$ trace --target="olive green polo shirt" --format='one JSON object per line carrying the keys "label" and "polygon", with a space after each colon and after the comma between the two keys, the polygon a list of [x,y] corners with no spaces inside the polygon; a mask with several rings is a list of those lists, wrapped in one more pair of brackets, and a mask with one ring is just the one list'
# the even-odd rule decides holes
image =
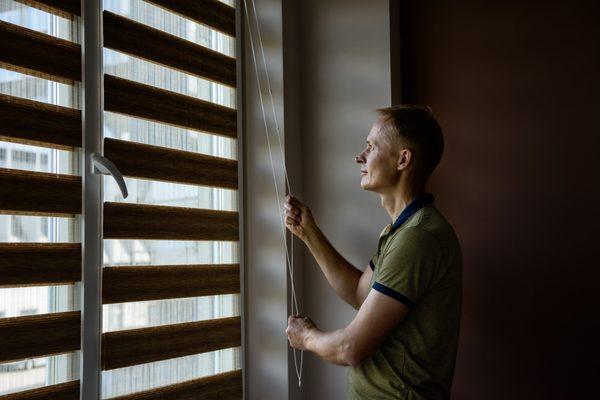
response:
{"label": "olive green polo shirt", "polygon": [[437,209],[426,202],[415,211],[400,224],[389,225],[381,232],[377,253],[372,257],[370,265],[373,270],[372,288],[399,301],[410,308],[409,313],[374,354],[357,366],[348,369],[348,399],[420,399],[449,399],[456,358],[460,318],[462,282],[462,258],[459,243],[453,229]]}

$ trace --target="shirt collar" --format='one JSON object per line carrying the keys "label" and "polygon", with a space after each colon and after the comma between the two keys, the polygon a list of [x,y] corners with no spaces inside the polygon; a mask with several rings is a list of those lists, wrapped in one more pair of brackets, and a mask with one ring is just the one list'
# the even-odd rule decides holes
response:
{"label": "shirt collar", "polygon": [[411,201],[400,214],[387,233],[389,234],[393,232],[397,229],[409,219],[412,215],[425,206],[432,204],[435,200],[433,194],[429,193],[424,195],[416,198]]}

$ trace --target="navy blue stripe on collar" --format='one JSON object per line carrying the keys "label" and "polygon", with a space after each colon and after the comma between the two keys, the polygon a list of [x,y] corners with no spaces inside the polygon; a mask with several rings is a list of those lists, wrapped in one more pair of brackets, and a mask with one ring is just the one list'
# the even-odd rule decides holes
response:
{"label": "navy blue stripe on collar", "polygon": [[423,207],[427,205],[431,204],[435,201],[433,194],[428,193],[411,201],[405,208],[398,217],[391,228],[389,232],[390,234],[394,231],[407,221],[412,215]]}

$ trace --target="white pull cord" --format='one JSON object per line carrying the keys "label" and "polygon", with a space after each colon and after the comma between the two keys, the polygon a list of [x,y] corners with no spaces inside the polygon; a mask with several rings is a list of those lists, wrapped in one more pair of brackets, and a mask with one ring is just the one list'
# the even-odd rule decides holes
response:
{"label": "white pull cord", "polygon": [[[246,0],[243,0],[251,48],[251,50],[255,71],[257,84],[259,91],[260,104],[263,118],[271,168],[272,172],[282,230],[284,244],[286,252],[286,262],[291,284],[291,296],[290,300],[293,314],[300,314],[296,295],[293,272],[294,268],[293,248],[294,234],[291,235],[291,252],[287,245],[285,225],[279,193],[277,186],[277,181],[270,141],[268,125],[267,123],[262,91],[258,69],[258,66]],[[259,22],[257,16],[255,2],[251,0],[253,5],[254,17],[258,35],[260,49],[267,82],[268,93],[270,98],[275,124],[275,128],[283,163],[285,180],[288,192],[291,197],[292,194],[291,187],[288,176],[285,162],[285,158],[277,116],[275,109],[271,87],[260,30]],[[303,365],[303,351],[301,351],[300,360],[300,365],[298,366],[296,354],[296,350],[294,347],[293,352],[295,369],[298,380],[298,385],[301,386],[301,381]]]}

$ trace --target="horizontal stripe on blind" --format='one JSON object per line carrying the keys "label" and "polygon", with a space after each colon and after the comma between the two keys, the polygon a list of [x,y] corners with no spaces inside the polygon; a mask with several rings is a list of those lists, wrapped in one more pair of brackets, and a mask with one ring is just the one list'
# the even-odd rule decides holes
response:
{"label": "horizontal stripe on blind", "polygon": [[0,62],[23,68],[23,72],[32,74],[41,73],[41,77],[68,83],[81,80],[81,46],[75,43],[0,20]]}
{"label": "horizontal stripe on blind", "polygon": [[218,157],[148,145],[108,138],[104,142],[104,155],[116,165],[124,176],[146,179],[233,189],[237,189],[238,183],[237,161]]}
{"label": "horizontal stripe on blind", "polygon": [[0,212],[9,213],[39,215],[72,215],[81,213],[81,206],[82,186],[81,177],[77,176],[46,173],[0,168]]}
{"label": "horizontal stripe on blind", "polygon": [[243,392],[242,370],[236,370],[176,384],[128,395],[111,398],[111,400],[193,400],[199,399],[206,400],[242,400]]}
{"label": "horizontal stripe on blind", "polygon": [[191,74],[233,87],[236,85],[236,62],[233,58],[183,39],[150,27],[146,25],[118,15],[108,11],[103,11],[104,27],[104,46],[116,50]]}
{"label": "horizontal stripe on blind", "polygon": [[108,370],[207,352],[228,348],[240,346],[241,340],[241,322],[240,317],[231,317],[211,320],[121,331],[104,333],[102,337],[102,370]]}
{"label": "horizontal stripe on blind", "polygon": [[74,351],[80,349],[80,336],[81,320],[79,311],[55,313],[18,317],[0,319],[0,335],[2,342],[0,349],[0,362],[4,362],[28,358],[38,357]]}
{"label": "horizontal stripe on blind", "polygon": [[0,136],[10,137],[34,144],[44,144],[74,147],[80,147],[82,142],[82,118],[80,110],[20,98],[3,94],[0,94]]}
{"label": "horizontal stripe on blind", "polygon": [[209,102],[166,90],[105,74],[104,79],[105,110],[181,127],[203,131],[220,135],[236,138],[237,134],[236,127],[237,123],[236,110]]}
{"label": "horizontal stripe on blind", "polygon": [[72,283],[81,280],[81,244],[77,243],[0,243],[0,287],[5,286],[47,285]]}
{"label": "horizontal stripe on blind", "polygon": [[78,380],[64,383],[47,386],[19,392],[6,395],[0,396],[0,400],[79,400],[80,392],[80,384]]}
{"label": "horizontal stripe on blind", "polygon": [[189,18],[206,25],[214,29],[231,36],[235,36],[235,9],[232,7],[217,0],[146,0],[149,2],[187,18]]}
{"label": "horizontal stripe on blind", "polygon": [[104,207],[104,238],[109,239],[146,239],[169,240],[190,240],[237,241],[239,237],[238,226],[238,212],[175,207],[121,203],[105,202]]}
{"label": "horizontal stripe on blind", "polygon": [[81,15],[81,4],[80,0],[15,0],[18,2],[40,10],[60,16],[66,18],[71,18],[75,15]]}
{"label": "horizontal stripe on blind", "polygon": [[103,269],[103,304],[165,299],[240,293],[240,272],[238,263],[217,265],[179,265],[145,266],[107,267]]}

